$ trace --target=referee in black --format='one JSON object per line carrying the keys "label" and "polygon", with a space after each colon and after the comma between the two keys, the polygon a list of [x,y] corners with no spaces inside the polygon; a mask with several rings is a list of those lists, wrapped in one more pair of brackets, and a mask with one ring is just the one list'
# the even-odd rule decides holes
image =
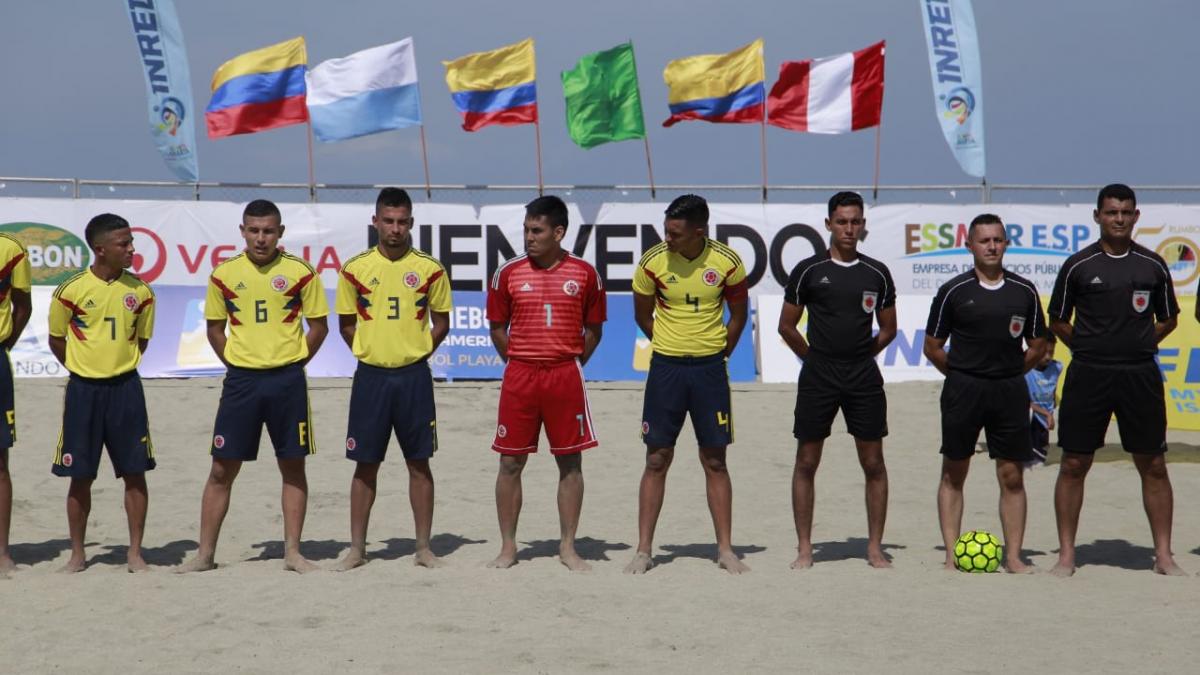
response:
{"label": "referee in black", "polygon": [[1144,506],[1149,520],[1155,552],[1154,572],[1169,575],[1185,575],[1174,561],[1170,545],[1173,513],[1173,493],[1164,456],[1166,449],[1166,412],[1162,374],[1155,361],[1158,343],[1176,327],[1179,309],[1168,269],[1160,255],[1132,241],[1134,226],[1139,218],[1134,190],[1123,184],[1111,184],[1100,190],[1093,218],[1100,227],[1100,239],[1068,258],[1060,269],[1049,306],[1050,329],[1072,350],[1072,360],[1065,374],[1058,441],[1064,453],[1055,490],[1055,507],[1060,546],[1059,559],[1052,572],[1059,576],[1071,576],[1075,569],[1075,543],[1084,492],[1084,483],[1096,450],[1102,446],[1111,416],[1116,414],[1122,447],[1131,455],[1141,478]]}
{"label": "referee in black", "polygon": [[999,512],[1005,545],[1005,568],[1010,572],[1033,572],[1020,558],[1026,518],[1026,497],[1023,480],[1023,464],[1033,457],[1029,429],[1029,394],[1023,375],[1041,359],[1045,346],[1045,321],[1036,287],[1028,280],[1003,268],[1003,256],[1008,243],[1005,227],[998,215],[981,213],[969,225],[967,247],[973,255],[974,267],[943,284],[932,302],[923,353],[946,377],[940,399],[943,461],[937,499],[940,525],[946,550],[946,569],[955,569],[953,549],[961,530],[964,484],[980,430],[984,430],[989,456],[996,460],[996,473],[1000,488]]}
{"label": "referee in black", "polygon": [[[830,233],[830,249],[801,261],[791,273],[785,289],[785,300],[779,317],[778,333],[803,363],[798,385],[793,431],[798,443],[792,487],[793,510],[798,540],[798,556],[791,568],[798,569],[812,567],[812,532],[815,474],[821,459],[823,445],[839,407],[843,412],[848,432],[854,437],[860,464],[864,472],[868,529],[867,559],[872,568],[892,567],[881,546],[887,508],[888,482],[882,449],[882,438],[887,435],[886,404],[882,375],[874,359],[896,336],[895,286],[886,265],[857,251],[865,232],[864,204],[860,194],[842,191],[830,198],[825,226]],[[797,326],[806,308],[809,312],[807,341]],[[873,335],[873,322],[878,321],[879,332]]]}

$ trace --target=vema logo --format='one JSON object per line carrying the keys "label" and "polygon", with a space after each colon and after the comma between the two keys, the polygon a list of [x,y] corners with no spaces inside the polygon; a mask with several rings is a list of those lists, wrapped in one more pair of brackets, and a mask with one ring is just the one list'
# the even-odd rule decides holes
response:
{"label": "vema logo", "polygon": [[[1079,250],[1092,238],[1092,227],[1084,224],[1026,224],[1006,223],[1009,244],[1006,252],[1010,254],[1028,254],[1067,257]],[[969,254],[965,247],[969,227],[967,223],[929,223],[905,225],[905,257],[922,257]]]}
{"label": "vema logo", "polygon": [[0,224],[0,232],[9,234],[22,242],[27,249],[32,270],[32,283],[36,285],[56,285],[86,268],[90,263],[91,253],[85,242],[69,231],[49,224],[30,222],[12,222]]}

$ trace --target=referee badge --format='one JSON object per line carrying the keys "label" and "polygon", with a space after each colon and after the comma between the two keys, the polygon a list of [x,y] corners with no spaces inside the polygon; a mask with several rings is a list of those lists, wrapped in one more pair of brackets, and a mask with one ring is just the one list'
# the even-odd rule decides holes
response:
{"label": "referee badge", "polygon": [[1150,291],[1142,290],[1134,290],[1132,296],[1132,305],[1134,310],[1139,313],[1143,313],[1149,305]]}
{"label": "referee badge", "polygon": [[1010,318],[1009,328],[1009,332],[1012,338],[1018,338],[1023,332],[1026,321],[1026,316],[1014,315]]}
{"label": "referee badge", "polygon": [[878,293],[874,291],[863,291],[861,307],[864,312],[869,314],[875,312],[877,305]]}

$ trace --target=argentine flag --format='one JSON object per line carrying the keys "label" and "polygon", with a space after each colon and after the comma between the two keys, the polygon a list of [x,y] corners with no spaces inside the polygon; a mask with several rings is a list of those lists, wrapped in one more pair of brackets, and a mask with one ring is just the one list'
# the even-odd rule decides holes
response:
{"label": "argentine flag", "polygon": [[416,66],[412,37],[400,41],[360,51],[342,58],[324,61],[307,72],[307,105],[314,134],[322,142],[333,142],[384,131],[422,124]]}

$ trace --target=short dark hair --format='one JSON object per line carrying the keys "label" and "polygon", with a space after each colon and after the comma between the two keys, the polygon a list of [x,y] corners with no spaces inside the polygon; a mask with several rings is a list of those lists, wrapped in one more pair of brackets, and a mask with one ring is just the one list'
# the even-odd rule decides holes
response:
{"label": "short dark hair", "polygon": [[670,219],[682,219],[693,225],[704,226],[708,224],[710,214],[707,202],[704,198],[694,194],[685,194],[674,199],[665,210],[666,217]]}
{"label": "short dark hair", "polygon": [[375,203],[375,209],[378,214],[380,209],[385,207],[394,208],[407,208],[411,211],[413,204],[409,195],[404,189],[395,187],[385,187],[380,191]]}
{"label": "short dark hair", "polygon": [[128,221],[122,217],[111,213],[102,213],[92,218],[87,224],[85,228],[85,238],[88,246],[94,249],[96,240],[106,233],[131,227]]}
{"label": "short dark hair", "polygon": [[1104,186],[1099,192],[1097,199],[1097,209],[1102,208],[1103,202],[1107,199],[1114,199],[1118,201],[1131,201],[1135,208],[1137,204],[1135,191],[1127,185],[1119,183],[1115,183]]}
{"label": "short dark hair", "polygon": [[565,231],[568,226],[568,210],[566,204],[561,198],[551,195],[546,195],[537,198],[525,205],[527,218],[546,218],[552,228],[562,227]]}
{"label": "short dark hair", "polygon": [[[968,229],[968,239],[971,239],[978,225],[984,225],[995,224],[1003,226],[1003,222],[998,215],[991,213],[983,213],[976,216],[971,222]],[[1007,230],[1004,237],[1007,239]]]}
{"label": "short dark hair", "polygon": [[264,199],[256,199],[247,204],[243,212],[243,219],[247,217],[262,217],[273,216],[282,221],[281,213],[276,204],[271,201]]}
{"label": "short dark hair", "polygon": [[850,191],[842,191],[833,195],[828,202],[828,216],[832,216],[837,208],[845,206],[857,206],[861,211],[865,211],[864,202],[861,196],[857,193]]}

